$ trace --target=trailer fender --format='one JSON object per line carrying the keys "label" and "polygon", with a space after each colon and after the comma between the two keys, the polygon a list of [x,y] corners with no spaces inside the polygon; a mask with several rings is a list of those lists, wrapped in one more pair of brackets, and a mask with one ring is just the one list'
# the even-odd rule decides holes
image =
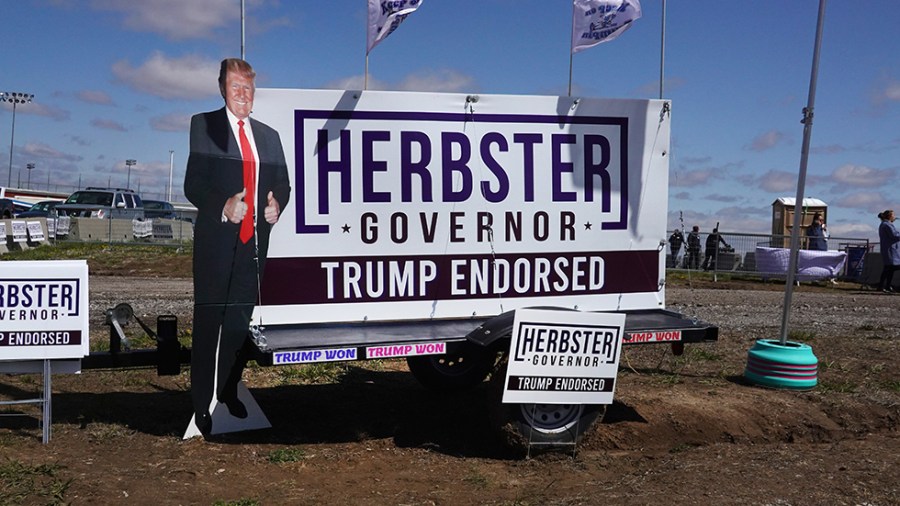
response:
{"label": "trailer fender", "polygon": [[[487,347],[498,344],[503,340],[509,340],[511,337],[515,319],[515,310],[511,310],[491,318],[466,335],[466,339],[471,342]],[[542,306],[538,307],[531,307],[526,309],[554,310],[557,311],[577,311],[573,309],[560,307]]]}

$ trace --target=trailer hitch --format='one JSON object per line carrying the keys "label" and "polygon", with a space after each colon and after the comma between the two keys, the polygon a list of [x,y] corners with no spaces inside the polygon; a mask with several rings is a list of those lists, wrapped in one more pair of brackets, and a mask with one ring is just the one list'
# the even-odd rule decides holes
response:
{"label": "trailer hitch", "polygon": [[106,311],[106,324],[110,326],[110,340],[109,353],[114,357],[120,355],[124,345],[125,353],[130,353],[132,349],[130,340],[124,333],[123,326],[128,325],[134,319],[147,335],[156,341],[156,363],[158,375],[175,375],[180,374],[180,368],[182,348],[177,337],[177,317],[173,315],[161,315],[157,317],[157,331],[153,330],[134,314],[133,308],[128,303],[121,303]]}

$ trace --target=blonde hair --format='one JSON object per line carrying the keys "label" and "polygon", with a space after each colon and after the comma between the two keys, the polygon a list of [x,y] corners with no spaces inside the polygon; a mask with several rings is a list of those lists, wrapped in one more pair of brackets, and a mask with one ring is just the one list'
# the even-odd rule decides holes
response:
{"label": "blonde hair", "polygon": [[226,58],[221,61],[218,82],[221,94],[225,98],[225,90],[227,74],[229,72],[238,73],[251,80],[255,79],[256,74],[251,65],[247,62],[238,58]]}

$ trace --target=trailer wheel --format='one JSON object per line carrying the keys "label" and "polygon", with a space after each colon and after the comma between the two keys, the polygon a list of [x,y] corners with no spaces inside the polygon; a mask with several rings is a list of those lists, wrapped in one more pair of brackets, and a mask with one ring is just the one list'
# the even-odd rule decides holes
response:
{"label": "trailer wheel", "polygon": [[514,452],[520,455],[532,454],[571,447],[581,441],[583,437],[606,411],[606,405],[580,404],[502,404],[503,384],[506,377],[506,362],[493,375],[490,388],[492,399],[490,411],[491,424],[498,432],[503,443]]}
{"label": "trailer wheel", "polygon": [[495,365],[497,352],[487,348],[464,341],[456,343],[448,343],[446,355],[407,356],[407,365],[412,374],[421,384],[430,389],[444,392],[464,390],[474,387],[483,382]]}

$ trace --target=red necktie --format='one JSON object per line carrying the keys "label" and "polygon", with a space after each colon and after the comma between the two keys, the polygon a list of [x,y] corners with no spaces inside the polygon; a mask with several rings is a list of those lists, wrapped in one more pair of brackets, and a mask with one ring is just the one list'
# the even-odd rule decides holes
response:
{"label": "red necktie", "polygon": [[241,224],[240,233],[240,238],[243,243],[247,243],[253,235],[253,225],[255,201],[255,161],[252,149],[244,130],[244,121],[239,119],[239,138],[243,161],[243,181],[246,192],[244,200],[247,206],[247,210]]}

